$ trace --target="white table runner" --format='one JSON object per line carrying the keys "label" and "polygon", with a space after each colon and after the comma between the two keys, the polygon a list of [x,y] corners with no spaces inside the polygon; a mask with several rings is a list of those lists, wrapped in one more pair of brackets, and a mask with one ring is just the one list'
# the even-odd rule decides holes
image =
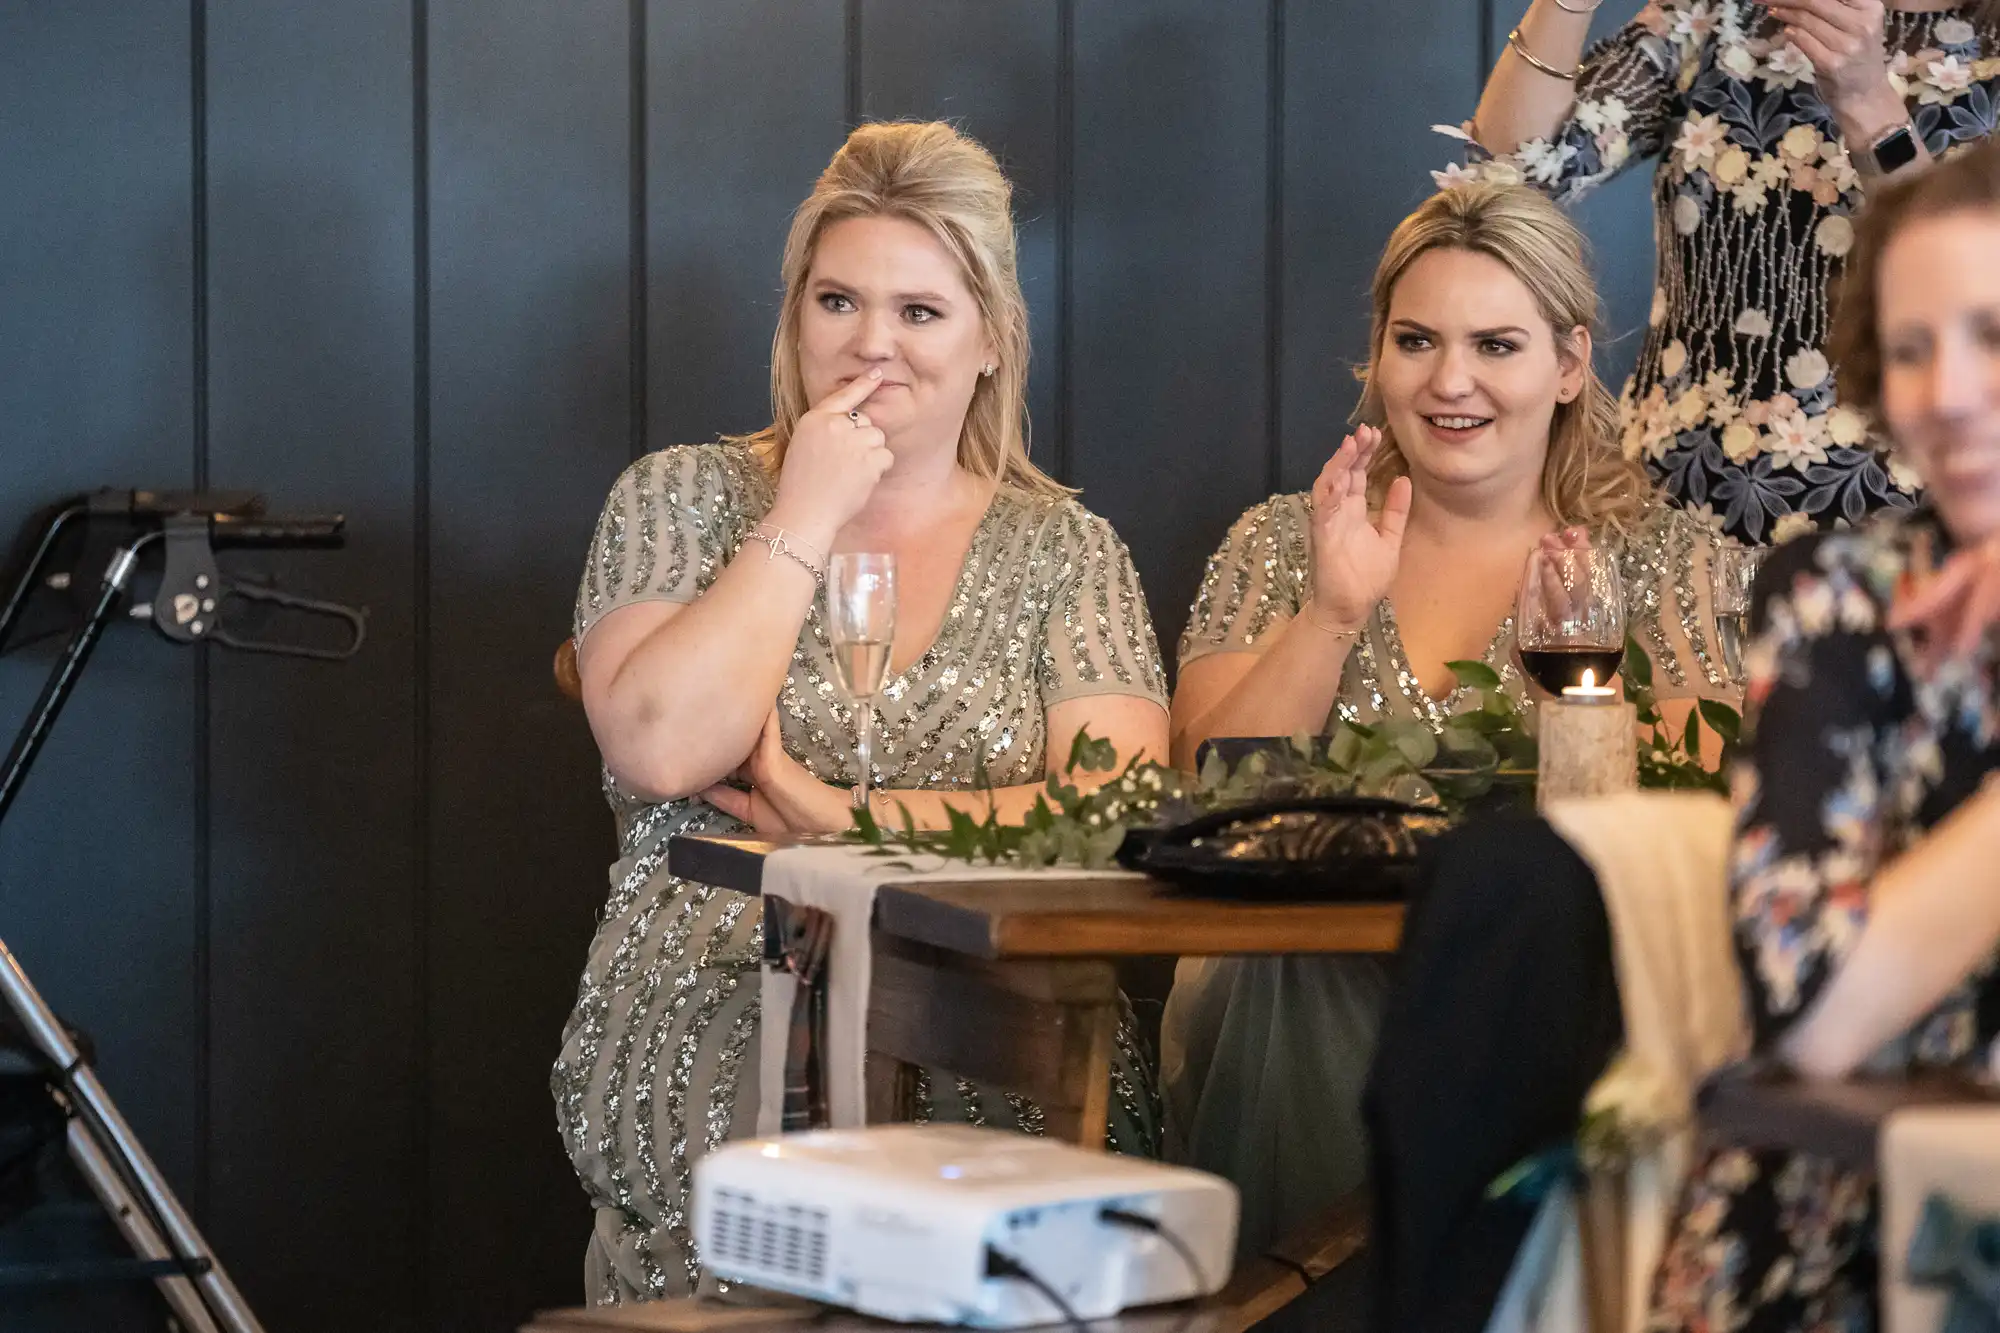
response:
{"label": "white table runner", "polygon": [[[762,894],[830,913],[835,923],[825,982],[827,993],[826,1048],[823,1053],[830,1127],[851,1128],[866,1124],[864,1061],[867,1045],[867,1016],[872,974],[870,929],[876,892],[882,885],[979,880],[1027,882],[1044,875],[1054,887],[1080,878],[1143,879],[1130,871],[1086,871],[1067,866],[1040,871],[903,854],[885,858],[861,847],[803,846],[774,851],[763,860]],[[761,973],[760,1094],[756,1131],[761,1138],[778,1135],[782,1124],[788,1020],[796,990],[796,978],[784,968],[765,965]]]}

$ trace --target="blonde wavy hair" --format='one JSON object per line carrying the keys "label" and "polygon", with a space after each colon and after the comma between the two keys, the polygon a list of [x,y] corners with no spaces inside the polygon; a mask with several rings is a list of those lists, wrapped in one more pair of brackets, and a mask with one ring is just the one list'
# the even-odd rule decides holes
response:
{"label": "blonde wavy hair", "polygon": [[[1581,354],[1570,331],[1580,326],[1595,332],[1598,326],[1598,298],[1584,236],[1561,209],[1530,187],[1479,182],[1445,189],[1423,203],[1397,226],[1382,254],[1372,284],[1372,322],[1369,364],[1355,372],[1365,388],[1352,420],[1380,427],[1384,439],[1370,466],[1370,488],[1378,503],[1391,480],[1408,472],[1408,465],[1386,421],[1386,413],[1372,373],[1382,357],[1394,288],[1417,258],[1437,248],[1481,253],[1501,263],[1526,286],[1565,357]],[[1627,530],[1642,511],[1652,487],[1641,465],[1624,457],[1617,443],[1618,401],[1585,359],[1583,391],[1573,401],[1556,403],[1541,486],[1543,502],[1559,524]]]}
{"label": "blonde wavy hair", "polygon": [[834,224],[855,218],[894,217],[920,225],[949,252],[974,299],[998,357],[994,374],[977,379],[956,452],[959,464],[980,478],[1034,493],[1065,496],[1071,493],[1029,461],[1026,389],[1029,354],[1028,312],[1018,277],[1011,186],[990,153],[976,141],[941,122],[866,123],[852,132],[794,215],[781,263],[785,294],[772,346],[771,376],[772,424],[760,432],[731,438],[752,448],[774,476],[780,468],[796,422],[810,407],[799,362],[799,328],[809,275],[820,237]]}

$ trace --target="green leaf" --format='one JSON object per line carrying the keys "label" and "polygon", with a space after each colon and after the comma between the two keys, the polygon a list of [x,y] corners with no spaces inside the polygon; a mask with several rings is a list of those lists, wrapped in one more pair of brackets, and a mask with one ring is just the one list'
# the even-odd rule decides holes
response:
{"label": "green leaf", "polygon": [[1701,730],[1699,718],[1691,714],[1688,719],[1683,739],[1688,758],[1699,764],[1701,757]]}
{"label": "green leaf", "polygon": [[1442,766],[1475,770],[1497,767],[1500,755],[1494,744],[1481,735],[1461,735],[1449,736],[1439,748],[1438,761]]}
{"label": "green leaf", "polygon": [[1293,754],[1297,757],[1309,762],[1315,757],[1316,749],[1313,736],[1310,732],[1301,731],[1292,735],[1288,740]]}
{"label": "green leaf", "polygon": [[1698,701],[1698,713],[1728,746],[1740,743],[1741,719],[1736,710],[1719,701],[1703,698]]}
{"label": "green leaf", "polygon": [[880,846],[884,839],[883,832],[867,806],[861,805],[852,807],[854,824],[860,838],[866,843],[872,846]]}
{"label": "green leaf", "polygon": [[1445,664],[1453,673],[1459,684],[1466,688],[1487,691],[1498,691],[1503,683],[1500,676],[1492,667],[1481,661],[1465,660],[1453,660]]}
{"label": "green leaf", "polygon": [[1351,771],[1359,759],[1364,737],[1360,730],[1351,723],[1344,723],[1329,742],[1328,757],[1335,768]]}
{"label": "green leaf", "polygon": [[1087,727],[1080,727],[1072,740],[1069,755],[1064,768],[1065,773],[1073,773],[1081,767],[1087,768],[1087,757],[1091,751],[1091,740]]}
{"label": "green leaf", "polygon": [[945,809],[948,822],[948,829],[955,842],[962,838],[970,838],[978,832],[979,824],[969,814],[954,805],[946,804]]}
{"label": "green leaf", "polygon": [[1400,753],[1393,752],[1378,757],[1365,764],[1357,776],[1357,784],[1361,790],[1369,794],[1381,794],[1396,777],[1410,773],[1410,766]]}
{"label": "green leaf", "polygon": [[1634,637],[1628,635],[1623,665],[1627,680],[1643,689],[1650,689],[1653,682],[1653,666],[1650,657]]}
{"label": "green leaf", "polygon": [[1126,829],[1122,824],[1114,824],[1090,835],[1086,841],[1084,865],[1090,869],[1105,869],[1115,864],[1115,856],[1124,840]]}
{"label": "green leaf", "polygon": [[1410,719],[1398,719],[1383,723],[1381,730],[1382,736],[1410,769],[1419,770],[1429,765],[1436,757],[1438,749],[1437,738],[1424,723]]}

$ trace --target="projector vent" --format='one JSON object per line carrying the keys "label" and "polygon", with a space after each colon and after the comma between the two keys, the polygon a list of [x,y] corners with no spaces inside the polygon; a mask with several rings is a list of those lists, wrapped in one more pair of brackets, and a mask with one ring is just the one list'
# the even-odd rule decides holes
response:
{"label": "projector vent", "polygon": [[819,1283],[824,1279],[829,1235],[827,1211],[795,1205],[769,1205],[741,1192],[719,1190],[715,1194],[710,1238],[713,1262],[744,1275],[788,1278],[795,1282]]}

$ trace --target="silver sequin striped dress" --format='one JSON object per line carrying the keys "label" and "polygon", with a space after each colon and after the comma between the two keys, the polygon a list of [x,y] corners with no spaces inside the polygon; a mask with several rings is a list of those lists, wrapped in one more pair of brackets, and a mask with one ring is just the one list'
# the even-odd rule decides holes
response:
{"label": "silver sequin striped dress", "polygon": [[[753,897],[675,878],[665,872],[667,840],[676,833],[736,826],[697,798],[654,805],[632,798],[606,773],[605,790],[617,821],[621,852],[551,1080],[563,1142],[596,1210],[585,1264],[588,1299],[603,1302],[685,1295],[703,1282],[687,1216],[692,1161],[727,1139],[755,1130],[760,920]],[[1075,502],[1002,490],[979,525],[936,642],[879,701],[875,780],[888,789],[971,788],[981,760],[996,786],[1040,781],[1045,771],[1047,708],[1098,693],[1167,700],[1159,653],[1134,566],[1111,526]],[[772,502],[771,483],[756,457],[736,444],[674,447],[638,460],[620,479],[604,507],[579,591],[574,630],[579,641],[613,608],[643,600],[691,602],[710,585]],[[817,605],[803,626],[779,703],[787,751],[825,781],[852,783],[856,718],[839,691]],[[1127,1024],[1114,1073],[1111,1134],[1115,1147],[1149,1153],[1157,1149],[1157,1091]],[[923,1115],[1036,1130],[1041,1112],[1030,1103],[931,1073],[922,1080]]]}
{"label": "silver sequin striped dress", "polygon": [[[1253,1254],[1315,1216],[1365,1180],[1367,1160],[1360,1102],[1387,991],[1387,965],[1375,956],[1181,959],[1165,1014],[1160,1048],[1168,1156],[1233,1180],[1243,1195],[1239,1250]],[[1662,700],[1704,695],[1733,702],[1738,692],[1725,682],[1715,655],[1708,569],[1714,539],[1685,513],[1656,498],[1619,546],[1629,629],[1654,662],[1656,692]],[[1210,559],[1180,647],[1180,665],[1220,652],[1258,653],[1311,596],[1310,496],[1279,495],[1245,512]],[[1384,599],[1349,655],[1329,722],[1419,718],[1438,729],[1449,714],[1482,706],[1480,691],[1457,690],[1441,701],[1426,695],[1409,664],[1392,606]],[[1518,704],[1529,704],[1514,651],[1512,617],[1497,626],[1483,655]]]}

